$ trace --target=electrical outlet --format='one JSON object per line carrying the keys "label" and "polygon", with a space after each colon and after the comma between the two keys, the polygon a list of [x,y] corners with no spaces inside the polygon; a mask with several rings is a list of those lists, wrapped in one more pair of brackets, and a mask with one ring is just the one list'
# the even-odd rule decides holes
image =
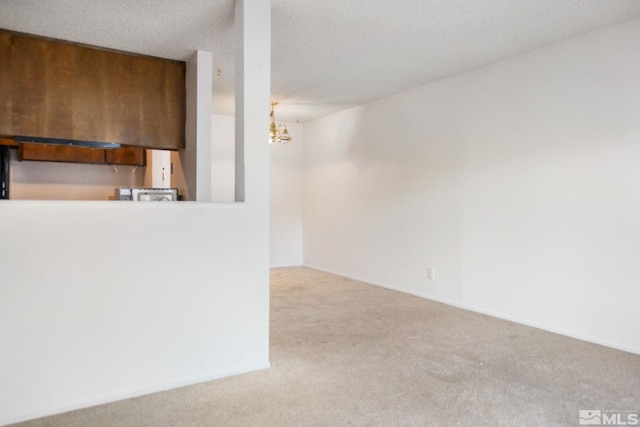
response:
{"label": "electrical outlet", "polygon": [[435,269],[432,267],[428,267],[427,270],[427,279],[430,280],[435,280]]}

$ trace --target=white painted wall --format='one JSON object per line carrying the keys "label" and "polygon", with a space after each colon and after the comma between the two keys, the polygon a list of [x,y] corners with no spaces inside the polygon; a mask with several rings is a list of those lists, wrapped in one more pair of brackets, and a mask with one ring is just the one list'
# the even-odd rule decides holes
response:
{"label": "white painted wall", "polygon": [[261,368],[268,367],[268,301],[266,272],[255,265],[265,257],[260,242],[263,233],[255,222],[258,211],[240,206],[195,206],[185,201],[172,207],[112,202],[44,202],[12,201],[0,204],[0,218],[2,285],[0,289],[0,335],[3,341],[0,358],[0,424],[39,416]]}
{"label": "white painted wall", "polygon": [[171,159],[172,151],[166,150],[155,150],[149,149],[145,151],[146,159],[146,169],[144,177],[144,187],[153,188],[172,188],[171,175]]}
{"label": "white painted wall", "polygon": [[[293,266],[302,265],[302,151],[304,143],[303,125],[292,123],[286,125],[293,140],[290,144],[269,144],[270,158],[270,263],[271,267]],[[234,117],[213,114],[212,119],[212,136],[213,140],[212,159],[212,185],[214,201],[223,202],[233,201],[235,196],[234,189],[234,152]],[[267,145],[268,138],[264,138]]]}
{"label": "white painted wall", "polygon": [[[212,155],[211,114],[212,108],[211,101],[213,70],[213,55],[209,52],[198,51],[186,62],[186,71],[189,75],[190,68],[197,67],[197,87],[195,105],[197,105],[197,123],[192,127],[187,126],[185,137],[188,148],[190,141],[189,129],[196,130],[195,135],[191,135],[197,145],[196,154],[196,201],[201,202],[213,202],[211,184],[212,178],[211,163]],[[186,99],[189,106],[190,91],[187,83]],[[190,113],[187,110],[187,121]]]}
{"label": "white painted wall", "polygon": [[171,204],[52,201],[3,201],[0,205],[0,338],[0,425],[90,405],[267,367],[268,363],[269,294],[268,187],[269,153],[263,137],[268,124],[270,4],[262,0],[244,0],[245,28],[245,79],[250,87],[243,93],[243,102],[265,106],[245,111],[244,130],[246,152],[246,203],[216,204],[185,202]]}
{"label": "white painted wall", "polygon": [[212,173],[212,182],[211,184],[213,201],[220,202],[230,202],[234,201],[235,195],[235,118],[232,116],[227,116],[214,114],[212,117],[212,165],[211,169]]}
{"label": "white painted wall", "polygon": [[[305,264],[418,295],[439,300],[630,351],[640,353],[638,305],[640,298],[640,225],[640,49],[640,19],[556,44],[471,72],[469,72],[305,124],[303,222]],[[426,280],[427,267],[435,267],[435,281]]]}
{"label": "white painted wall", "polygon": [[143,186],[146,167],[101,165],[69,163],[34,161],[18,161],[18,149],[13,149],[9,151],[11,156],[10,171],[10,195],[12,199],[19,200],[110,200],[114,198],[116,187],[139,187]]}
{"label": "white painted wall", "polygon": [[212,202],[211,173],[212,136],[211,131],[211,96],[213,64],[212,53],[198,50],[186,60],[186,98],[185,147],[177,152],[170,155],[175,166],[172,180],[182,196],[182,200],[204,202]]}
{"label": "white painted wall", "polygon": [[288,131],[292,138],[292,142],[285,144],[270,144],[270,192],[271,196],[270,207],[270,263],[271,267],[293,266],[302,265],[302,154],[304,143],[303,126],[295,123],[287,124]]}

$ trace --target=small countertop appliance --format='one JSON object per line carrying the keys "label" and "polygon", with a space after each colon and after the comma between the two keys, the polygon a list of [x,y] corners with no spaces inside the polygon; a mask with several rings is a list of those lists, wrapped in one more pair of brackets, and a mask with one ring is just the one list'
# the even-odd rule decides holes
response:
{"label": "small countertop appliance", "polygon": [[115,199],[118,200],[143,201],[178,201],[178,188],[117,188],[115,192]]}

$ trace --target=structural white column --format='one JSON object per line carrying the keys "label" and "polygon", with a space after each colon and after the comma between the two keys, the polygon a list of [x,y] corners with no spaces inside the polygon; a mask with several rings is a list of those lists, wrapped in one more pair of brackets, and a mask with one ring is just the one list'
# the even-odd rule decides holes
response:
{"label": "structural white column", "polygon": [[211,101],[213,70],[213,61],[211,53],[198,50],[186,61],[186,148],[180,152],[180,160],[185,182],[184,200],[204,202],[211,202]]}
{"label": "structural white column", "polygon": [[266,206],[266,214],[268,219],[269,173],[269,153],[267,144],[269,119],[271,31],[271,7],[270,0],[237,0],[235,4],[235,26],[236,90],[235,94],[236,120],[236,157],[235,180],[235,201],[254,203],[259,201]]}
{"label": "structural white column", "polygon": [[235,201],[244,203],[243,214],[252,219],[248,225],[252,237],[250,251],[251,262],[243,267],[250,265],[253,274],[260,277],[260,287],[247,299],[267,302],[262,313],[264,317],[260,335],[262,347],[268,350],[269,346],[269,231],[270,219],[269,186],[269,147],[268,140],[270,85],[271,27],[271,11],[270,0],[235,0],[236,58],[236,182]]}

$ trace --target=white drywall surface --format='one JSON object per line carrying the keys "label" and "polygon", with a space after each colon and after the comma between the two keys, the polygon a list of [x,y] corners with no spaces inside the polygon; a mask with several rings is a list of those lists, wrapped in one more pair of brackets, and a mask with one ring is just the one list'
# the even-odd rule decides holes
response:
{"label": "white drywall surface", "polygon": [[303,125],[292,123],[287,125],[289,133],[292,137],[292,142],[285,144],[274,143],[270,145],[270,193],[271,197],[270,206],[270,263],[271,267],[294,266],[302,264],[302,157],[304,142]]}
{"label": "white drywall surface", "polygon": [[[303,211],[304,264],[612,346],[640,354],[640,320],[637,315],[640,239],[640,87],[640,19],[592,33],[305,124]],[[427,280],[428,267],[434,268],[436,280]]]}

